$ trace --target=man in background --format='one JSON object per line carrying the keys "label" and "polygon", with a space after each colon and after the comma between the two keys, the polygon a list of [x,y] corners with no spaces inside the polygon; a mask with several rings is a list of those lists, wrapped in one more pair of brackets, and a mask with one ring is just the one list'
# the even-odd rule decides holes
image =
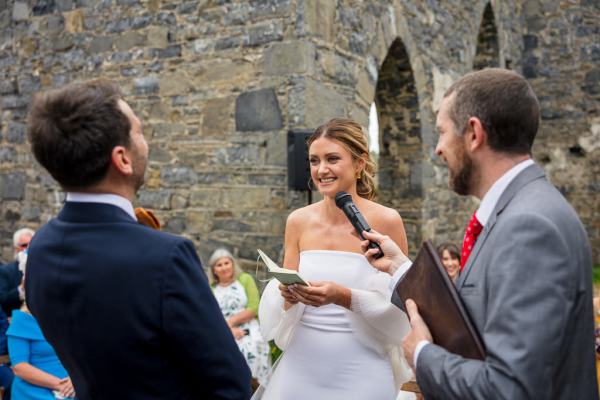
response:
{"label": "man in background", "polygon": [[14,233],[13,238],[14,261],[0,267],[0,305],[7,316],[11,317],[13,309],[19,309],[23,303],[25,294],[23,284],[23,273],[19,269],[18,254],[27,249],[30,242],[35,232],[31,229],[27,228],[21,228]]}
{"label": "man in background", "polygon": [[69,85],[37,95],[31,107],[28,124],[28,134],[34,156],[67,193],[65,205],[59,215],[40,229],[30,246],[25,280],[27,304],[70,375],[79,399],[245,399],[250,397],[250,372],[224,320],[210,288],[193,245],[189,240],[152,229],[137,223],[132,203],[143,181],[148,157],[148,146],[142,132],[142,125],[115,85],[104,79]]}

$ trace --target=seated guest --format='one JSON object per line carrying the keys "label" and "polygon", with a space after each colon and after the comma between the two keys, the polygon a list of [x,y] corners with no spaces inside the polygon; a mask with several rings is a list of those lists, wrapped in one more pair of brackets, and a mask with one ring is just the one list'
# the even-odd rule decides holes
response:
{"label": "seated guest", "polygon": [[447,273],[454,283],[458,277],[459,273],[460,261],[460,253],[458,247],[452,243],[444,243],[437,247],[438,254]]}
{"label": "seated guest", "polygon": [[216,250],[209,259],[210,272],[209,277],[216,299],[236,341],[249,366],[253,376],[259,383],[264,384],[270,368],[269,355],[269,347],[261,335],[257,318],[259,302],[259,293],[255,282],[251,275],[240,270],[233,256],[228,250],[222,248]]}
{"label": "seated guest", "polygon": [[12,321],[7,332],[9,353],[15,376],[12,386],[11,395],[13,399],[24,400],[39,400],[61,398],[73,398],[75,394],[74,388],[66,370],[62,365],[51,345],[46,341],[36,320],[29,312],[24,305],[21,310],[15,310],[12,317]]}
{"label": "seated guest", "polygon": [[0,394],[1,392],[0,399],[5,400],[10,400],[10,389],[14,376],[13,372],[9,365],[8,349],[6,333],[9,325],[7,317],[3,310],[0,307]]}
{"label": "seated guest", "polygon": [[23,303],[24,297],[24,290],[22,284],[23,273],[19,270],[17,257],[19,253],[27,249],[30,241],[35,232],[31,229],[27,228],[23,228],[16,231],[13,236],[14,261],[5,265],[0,268],[0,305],[9,318],[14,310],[20,308]]}

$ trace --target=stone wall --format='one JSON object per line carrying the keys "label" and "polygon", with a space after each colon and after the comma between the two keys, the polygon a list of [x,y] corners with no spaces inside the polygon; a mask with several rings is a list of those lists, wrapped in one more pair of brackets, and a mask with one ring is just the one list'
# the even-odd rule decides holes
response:
{"label": "stone wall", "polygon": [[22,225],[38,227],[58,212],[63,196],[58,187],[32,159],[25,138],[26,107],[33,93],[71,81],[103,76],[118,81],[141,121],[151,149],[147,184],[139,194],[138,204],[157,210],[168,231],[191,237],[205,260],[216,246],[227,245],[252,268],[256,246],[281,259],[286,214],[308,202],[306,193],[287,190],[286,135],[289,128],[314,128],[334,116],[351,116],[366,126],[370,104],[375,101],[380,107],[381,152],[380,201],[399,210],[407,225],[412,255],[421,239],[461,241],[463,228],[477,202],[454,195],[447,188],[447,169],[435,155],[435,114],[444,91],[454,79],[487,61],[525,73],[538,93],[544,110],[542,127],[534,155],[580,213],[592,241],[596,262],[600,262],[599,146],[600,140],[600,52],[597,42],[600,11],[596,2],[518,0],[486,1],[426,2],[407,0],[264,0],[260,1],[184,0],[0,0],[0,103],[1,121],[0,176],[2,257],[10,259],[10,233]]}

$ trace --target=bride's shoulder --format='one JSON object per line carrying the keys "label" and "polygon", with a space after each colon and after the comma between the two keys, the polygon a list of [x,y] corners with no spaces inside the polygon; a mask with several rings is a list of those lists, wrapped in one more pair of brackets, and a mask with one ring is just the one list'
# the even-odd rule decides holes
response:
{"label": "bride's shoulder", "polygon": [[300,226],[308,222],[315,216],[319,209],[320,202],[317,202],[295,210],[290,213],[287,218],[287,226]]}
{"label": "bride's shoulder", "polygon": [[386,232],[390,228],[396,227],[403,222],[397,210],[394,209],[369,200],[368,203],[368,211],[365,212],[365,215],[370,222],[374,229],[382,233]]}

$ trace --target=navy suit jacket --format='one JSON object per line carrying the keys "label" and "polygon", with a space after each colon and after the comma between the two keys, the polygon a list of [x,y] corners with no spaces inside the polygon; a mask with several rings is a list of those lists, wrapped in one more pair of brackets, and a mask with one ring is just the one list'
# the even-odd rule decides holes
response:
{"label": "navy suit jacket", "polygon": [[154,230],[139,224],[120,208],[108,204],[67,202],[57,218],[50,221],[37,232],[29,247],[26,277],[26,297],[29,308],[38,321],[47,340],[51,343],[71,377],[79,399],[126,399],[130,400],[173,399],[246,399],[250,397],[250,371],[228,328],[210,288],[192,243],[187,239]]}
{"label": "navy suit jacket", "polygon": [[20,285],[23,273],[18,268],[18,262],[14,261],[0,267],[0,305],[5,313],[10,317],[12,313],[12,310],[21,308],[22,303],[18,291],[18,286]]}

